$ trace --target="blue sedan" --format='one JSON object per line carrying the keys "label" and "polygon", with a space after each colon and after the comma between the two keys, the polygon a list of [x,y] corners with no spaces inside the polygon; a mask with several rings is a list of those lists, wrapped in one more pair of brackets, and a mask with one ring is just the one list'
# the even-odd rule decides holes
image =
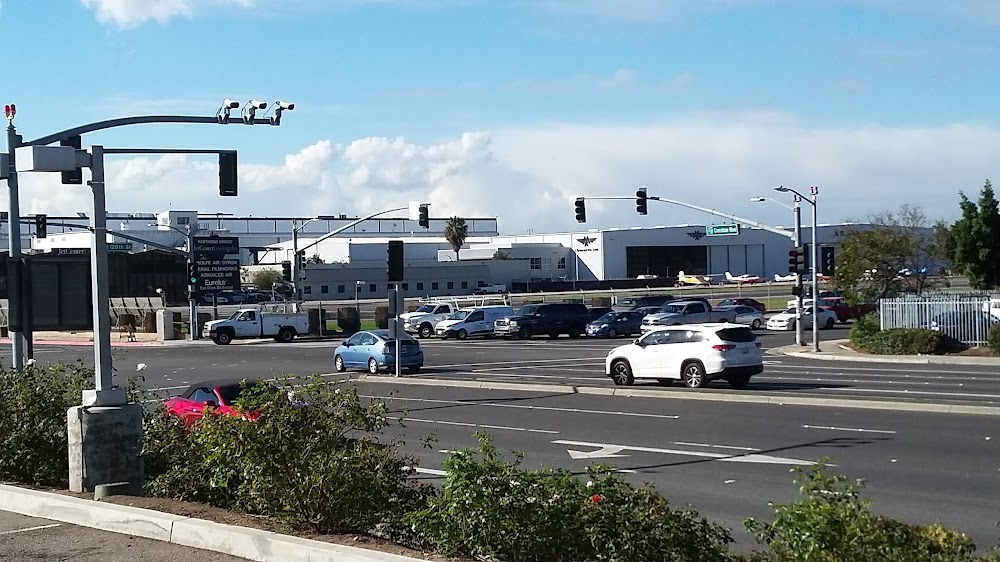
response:
{"label": "blue sedan", "polygon": [[[369,373],[378,374],[381,370],[395,368],[395,340],[390,337],[388,330],[366,330],[355,334],[336,348],[334,356],[335,367],[337,372],[343,372],[350,368],[366,368]],[[423,352],[418,342],[407,335],[403,336],[400,352],[400,366],[411,373],[416,373],[423,365]]]}
{"label": "blue sedan", "polygon": [[586,335],[593,337],[600,337],[615,338],[622,335],[628,335],[639,333],[644,314],[639,312],[634,311],[614,312],[607,313],[596,320],[588,324],[586,328]]}

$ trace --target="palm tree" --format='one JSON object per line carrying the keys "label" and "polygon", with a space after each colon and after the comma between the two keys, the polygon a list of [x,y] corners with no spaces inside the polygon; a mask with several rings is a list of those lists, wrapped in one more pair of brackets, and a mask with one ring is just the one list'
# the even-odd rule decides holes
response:
{"label": "palm tree", "polygon": [[444,229],[444,236],[449,243],[456,254],[456,261],[459,261],[459,252],[465,241],[468,235],[468,227],[464,219],[457,216],[452,216],[448,221]]}

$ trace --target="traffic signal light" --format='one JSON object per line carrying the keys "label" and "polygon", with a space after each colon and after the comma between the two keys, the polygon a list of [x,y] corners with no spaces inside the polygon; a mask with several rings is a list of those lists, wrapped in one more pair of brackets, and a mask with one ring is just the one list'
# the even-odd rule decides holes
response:
{"label": "traffic signal light", "polygon": [[586,222],[586,216],[585,199],[581,197],[576,199],[575,204],[575,214],[577,222],[582,223]]}
{"label": "traffic signal light", "polygon": [[192,262],[188,262],[188,284],[192,286],[196,286],[199,278],[197,265]]}
{"label": "traffic signal light", "polygon": [[219,153],[219,195],[234,197],[238,195],[238,176],[237,153],[233,151]]}
{"label": "traffic signal light", "polygon": [[404,252],[403,241],[399,240],[390,240],[388,243],[387,276],[389,282],[393,282],[402,281],[404,277]]}
{"label": "traffic signal light", "polygon": [[421,227],[426,229],[429,228],[429,210],[427,205],[419,205],[419,212],[418,225]]}
{"label": "traffic signal light", "polygon": [[35,217],[35,234],[36,238],[47,238],[47,214],[36,214]]}
{"label": "traffic signal light", "polygon": [[636,210],[638,214],[643,215],[648,215],[648,205],[647,201],[648,199],[647,192],[645,188],[641,188],[636,191]]}
{"label": "traffic signal light", "polygon": [[300,272],[304,271],[306,263],[305,252],[304,250],[301,250],[296,253],[297,267],[298,271]]}
{"label": "traffic signal light", "polygon": [[282,269],[282,279],[287,282],[292,282],[291,261],[283,261],[281,265]]}
{"label": "traffic signal light", "polygon": [[821,247],[822,257],[822,268],[821,272],[823,275],[832,276],[835,274],[835,253],[834,248],[830,247]]}
{"label": "traffic signal light", "polygon": [[[74,170],[61,172],[61,184],[76,184],[78,185],[83,183],[83,173],[82,168],[77,168]],[[67,147],[72,147],[78,150],[82,148],[82,139],[80,135],[76,135],[60,141],[60,146]]]}
{"label": "traffic signal light", "polygon": [[801,248],[794,248],[789,250],[788,257],[789,255],[788,264],[788,272],[791,273],[801,274],[805,272],[804,253]]}

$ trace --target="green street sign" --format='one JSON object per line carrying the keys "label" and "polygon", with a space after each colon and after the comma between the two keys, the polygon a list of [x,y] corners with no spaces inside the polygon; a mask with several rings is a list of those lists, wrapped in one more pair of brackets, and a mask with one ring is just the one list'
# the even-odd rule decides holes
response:
{"label": "green street sign", "polygon": [[107,252],[132,252],[132,242],[127,242],[125,243],[107,243]]}
{"label": "green street sign", "polygon": [[739,235],[740,231],[739,225],[734,223],[729,224],[718,224],[706,226],[706,236],[730,236]]}

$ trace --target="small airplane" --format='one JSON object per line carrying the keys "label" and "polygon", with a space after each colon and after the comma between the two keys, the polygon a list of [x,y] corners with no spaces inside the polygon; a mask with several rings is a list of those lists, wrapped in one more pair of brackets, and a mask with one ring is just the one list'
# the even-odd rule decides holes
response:
{"label": "small airplane", "polygon": [[745,284],[754,284],[761,280],[758,276],[753,276],[748,274],[744,274],[739,276],[733,276],[728,270],[725,274],[726,280],[728,283],[732,283],[740,285]]}
{"label": "small airplane", "polygon": [[790,274],[782,276],[782,275],[775,273],[774,278],[775,282],[792,282],[796,280],[797,276],[796,274]]}
{"label": "small airplane", "polygon": [[677,277],[678,279],[677,286],[685,286],[689,285],[700,286],[709,286],[711,283],[709,276],[701,275],[688,275],[683,271],[679,271]]}

